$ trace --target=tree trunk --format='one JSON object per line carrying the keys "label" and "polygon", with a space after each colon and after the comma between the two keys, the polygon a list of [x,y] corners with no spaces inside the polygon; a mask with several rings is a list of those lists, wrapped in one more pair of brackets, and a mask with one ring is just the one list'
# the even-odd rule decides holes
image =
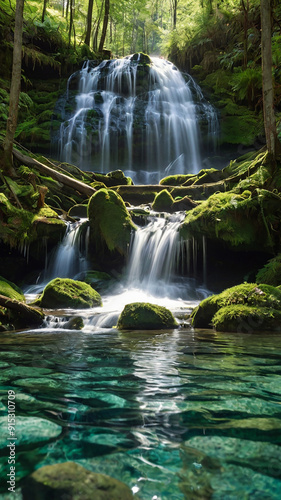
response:
{"label": "tree trunk", "polygon": [[110,5],[110,0],[105,0],[105,5],[103,23],[102,32],[100,41],[99,46],[98,52],[101,53],[104,47],[105,40],[106,36],[107,29],[109,17]]}
{"label": "tree trunk", "polygon": [[59,172],[43,164],[35,159],[28,156],[22,154],[18,150],[14,149],[13,152],[14,155],[21,163],[31,167],[36,168],[43,173],[44,173],[63,184],[81,193],[86,196],[90,196],[96,192],[94,188],[84,183],[66,175]]}
{"label": "tree trunk", "polygon": [[90,40],[92,28],[92,22],[93,4],[93,0],[89,0],[87,15],[87,27],[85,39],[84,43],[89,46],[90,46]]}
{"label": "tree trunk", "polygon": [[271,4],[270,0],[261,0],[261,26],[262,30],[261,39],[262,67],[263,91],[263,103],[264,123],[267,147],[270,157],[274,160],[276,157],[276,148],[277,138],[276,123],[274,111],[273,96],[272,60],[271,37]]}
{"label": "tree trunk", "polygon": [[47,5],[48,0],[44,0],[42,15],[42,23],[44,23],[46,11]]}
{"label": "tree trunk", "polygon": [[4,153],[2,162],[3,168],[3,172],[8,176],[15,177],[16,173],[13,166],[13,160],[12,153],[14,137],[17,125],[18,111],[20,93],[21,79],[22,44],[23,11],[24,7],[24,0],[17,0],[16,6],[15,17],[14,43],[13,56],[12,77],[11,82],[9,106],[9,116],[7,121],[6,134],[3,145]]}
{"label": "tree trunk", "polygon": [[70,12],[70,20],[69,25],[68,42],[68,48],[70,48],[71,42],[71,35],[73,26],[74,8],[74,0],[70,0],[70,6],[69,4]]}
{"label": "tree trunk", "polygon": [[243,44],[244,52],[243,65],[243,69],[246,69],[248,62],[248,22],[249,4],[249,0],[242,0],[242,6],[244,13],[244,39]]}

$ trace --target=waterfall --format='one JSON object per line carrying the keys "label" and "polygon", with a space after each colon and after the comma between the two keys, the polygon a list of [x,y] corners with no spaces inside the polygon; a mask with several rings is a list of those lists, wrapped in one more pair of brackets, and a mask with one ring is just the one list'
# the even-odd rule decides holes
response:
{"label": "waterfall", "polygon": [[163,284],[168,285],[170,284],[175,274],[179,255],[181,247],[180,242],[179,229],[180,225],[184,218],[184,214],[179,213],[171,215],[165,214],[167,217],[151,216],[148,218],[149,222],[147,226],[138,229],[134,237],[131,247],[127,275],[127,283],[134,288],[139,288],[152,292],[157,293],[161,292]]}
{"label": "waterfall", "polygon": [[[86,62],[78,76],[78,90],[73,89],[76,78],[72,75],[69,80],[68,93],[64,111],[65,121],[61,124],[59,146],[61,160],[76,164],[83,169],[96,170],[104,173],[120,168],[133,178],[135,182],[157,182],[165,175],[165,168],[172,173],[197,173],[201,166],[199,116],[203,115],[208,123],[208,133],[214,136],[217,122],[216,114],[213,108],[203,97],[201,90],[191,78],[186,79],[172,63],[163,59],[136,54],[122,59],[104,61],[98,66],[94,67],[91,61]],[[73,101],[76,103],[74,112],[67,111]],[[192,95],[201,102],[200,110]]]}
{"label": "waterfall", "polygon": [[44,272],[44,281],[49,281],[57,277],[64,278],[74,278],[88,269],[87,254],[87,239],[88,225],[86,229],[87,219],[81,219],[73,223],[68,222],[66,233],[61,243],[57,248],[54,255],[52,257]]}
{"label": "waterfall", "polygon": [[40,293],[47,284],[48,282],[57,277],[79,279],[79,275],[88,269],[87,251],[89,231],[88,220],[86,219],[81,219],[73,223],[67,222],[67,227],[65,235],[62,241],[49,256],[46,250],[45,269],[37,278],[36,284],[26,287],[25,292],[26,296],[32,299],[34,294]]}

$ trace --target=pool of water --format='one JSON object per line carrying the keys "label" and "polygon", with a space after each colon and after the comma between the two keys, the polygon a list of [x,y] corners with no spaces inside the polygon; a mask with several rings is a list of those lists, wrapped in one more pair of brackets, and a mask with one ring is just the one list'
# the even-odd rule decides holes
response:
{"label": "pool of water", "polygon": [[[44,330],[1,334],[0,373],[1,377],[0,402],[0,460],[2,480],[7,472],[7,405],[9,389],[16,392],[16,473],[18,488],[22,478],[40,466],[72,460],[95,472],[103,472],[123,481],[143,500],[201,499],[228,500],[237,499],[280,500],[281,493],[281,336],[270,334],[217,334],[212,331],[195,331],[184,329],[154,333],[143,332],[125,333],[112,329],[102,329],[92,332],[86,331]],[[3,480],[0,498],[21,498],[20,493],[7,495],[7,486]]]}

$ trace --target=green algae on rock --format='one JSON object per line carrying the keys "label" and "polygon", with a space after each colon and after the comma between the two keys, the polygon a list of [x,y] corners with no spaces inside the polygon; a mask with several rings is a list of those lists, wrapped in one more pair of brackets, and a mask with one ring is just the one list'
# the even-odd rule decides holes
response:
{"label": "green algae on rock", "polygon": [[79,309],[89,308],[102,305],[101,297],[89,284],[71,279],[65,278],[55,278],[45,287],[41,296],[35,303],[44,308],[81,308]]}
{"label": "green algae on rock", "polygon": [[281,290],[275,287],[263,284],[259,285],[255,283],[244,283],[225,290],[219,294],[211,296],[203,300],[194,310],[191,315],[192,321],[192,326],[196,328],[209,328],[213,326],[220,331],[230,331],[237,330],[239,322],[239,310],[240,312],[240,324],[245,323],[248,313],[248,324],[253,326],[256,325],[255,329],[259,330],[259,324],[264,329],[277,329],[277,324],[281,317],[279,313],[281,310]]}
{"label": "green algae on rock", "polygon": [[129,487],[120,481],[107,475],[90,471],[75,462],[66,462],[58,464],[49,465],[39,468],[26,479],[22,488],[23,500],[48,500],[52,497],[52,500],[60,500],[63,498],[71,500],[132,500],[136,498],[132,493]]}
{"label": "green algae on rock", "polygon": [[127,304],[119,317],[117,325],[117,329],[148,330],[177,328],[178,325],[172,313],[165,307],[147,303],[137,302],[135,303]]}

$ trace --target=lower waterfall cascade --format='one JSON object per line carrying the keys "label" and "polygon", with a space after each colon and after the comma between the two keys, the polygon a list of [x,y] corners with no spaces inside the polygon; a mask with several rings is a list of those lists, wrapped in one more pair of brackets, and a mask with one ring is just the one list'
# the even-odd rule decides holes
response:
{"label": "lower waterfall cascade", "polygon": [[[217,113],[213,107],[204,97],[200,88],[188,74],[185,78],[178,69],[170,62],[160,58],[146,56],[144,63],[140,53],[120,59],[104,61],[94,68],[91,61],[86,62],[77,76],[77,72],[69,78],[67,95],[62,116],[64,120],[61,126],[59,140],[59,155],[61,160],[74,164],[84,169],[106,173],[117,168],[121,169],[137,183],[150,183],[157,182],[165,175],[175,173],[197,173],[201,167],[201,155],[202,143],[199,123],[203,123],[206,130],[204,144],[208,143],[213,149],[218,137],[219,129]],[[75,108],[73,112],[67,111],[71,106]]]}

